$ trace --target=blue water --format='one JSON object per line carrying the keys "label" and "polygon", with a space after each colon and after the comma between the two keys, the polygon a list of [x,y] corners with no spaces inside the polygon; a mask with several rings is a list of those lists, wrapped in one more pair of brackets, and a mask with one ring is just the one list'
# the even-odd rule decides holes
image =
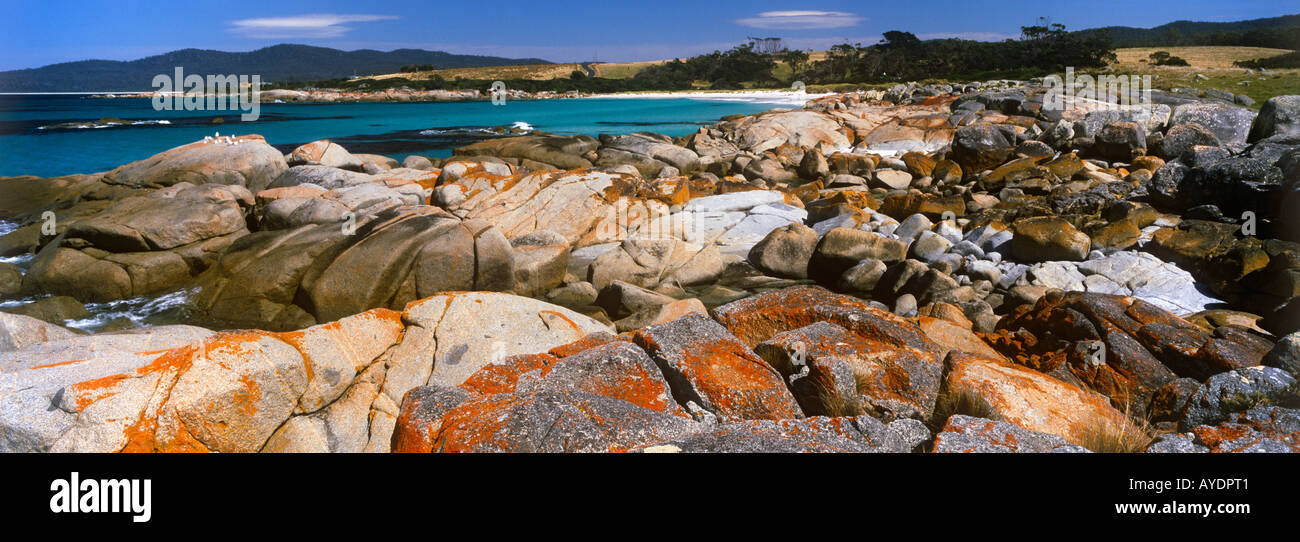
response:
{"label": "blue water", "polygon": [[[240,123],[238,111],[155,111],[149,98],[103,99],[72,95],[0,95],[0,176],[26,175],[53,176],[104,171],[216,133],[227,135],[260,134],[282,151],[318,139],[333,139],[353,152],[383,154],[400,160],[409,154],[450,157],[451,150],[487,136],[487,129],[524,123],[539,131],[561,134],[627,133],[643,130],[681,137],[726,115],[754,113],[776,107],[769,104],[706,101],[689,99],[579,99],[511,101],[497,107],[488,102],[306,104],[262,104],[258,121]],[[39,129],[58,123],[92,121],[107,117],[133,121],[166,121],[170,123],[75,129]],[[219,116],[225,123],[212,123]]]}

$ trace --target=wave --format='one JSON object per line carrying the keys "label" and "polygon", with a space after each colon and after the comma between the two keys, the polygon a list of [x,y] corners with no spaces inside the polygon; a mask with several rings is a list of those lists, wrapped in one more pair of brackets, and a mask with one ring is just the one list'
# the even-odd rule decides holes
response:
{"label": "wave", "polygon": [[182,290],[156,297],[140,297],[103,303],[92,303],[84,305],[92,316],[82,319],[67,322],[65,326],[86,331],[95,331],[120,320],[128,320],[136,327],[147,327],[153,324],[154,320],[168,313],[177,313],[185,310],[188,304],[189,298],[196,290]]}
{"label": "wave", "polygon": [[462,126],[419,130],[417,135],[426,136],[492,136],[515,135],[526,135],[536,130],[534,126],[524,121],[517,121],[505,126]]}
{"label": "wave", "polygon": [[24,298],[12,299],[0,301],[0,309],[5,309],[23,305],[34,302],[49,296],[47,295],[37,295]]}
{"label": "wave", "polygon": [[17,266],[25,271],[27,265],[34,259],[35,254],[30,253],[9,257],[0,257],[0,263],[8,263]]}
{"label": "wave", "polygon": [[455,127],[451,128],[444,128],[440,129],[436,128],[421,130],[417,134],[424,136],[464,135],[480,134],[487,135],[501,135],[501,130],[487,127]]}
{"label": "wave", "polygon": [[164,119],[148,120],[129,120],[115,119],[111,120],[101,119],[99,121],[81,122],[70,122],[37,127],[36,130],[70,130],[99,129],[128,126],[169,125],[173,123],[169,120]]}

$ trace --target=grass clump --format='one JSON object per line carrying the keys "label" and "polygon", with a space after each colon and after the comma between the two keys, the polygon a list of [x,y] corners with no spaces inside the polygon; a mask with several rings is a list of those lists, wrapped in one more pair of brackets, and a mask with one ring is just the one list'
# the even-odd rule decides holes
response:
{"label": "grass clump", "polygon": [[1141,453],[1155,439],[1149,427],[1132,423],[1116,423],[1107,421],[1091,426],[1079,439],[1078,444],[1095,453]]}
{"label": "grass clump", "polygon": [[979,418],[1002,421],[1002,417],[995,407],[990,404],[985,398],[969,388],[960,388],[956,390],[945,388],[936,399],[935,409],[931,417],[930,429],[936,433],[942,430],[942,428],[951,417],[959,414]]}
{"label": "grass clump", "polygon": [[1132,415],[1132,397],[1125,397],[1123,404],[1123,416],[1120,422],[1110,419],[1101,419],[1090,425],[1075,443],[1095,453],[1142,453],[1155,438],[1155,433],[1148,421],[1134,421]]}

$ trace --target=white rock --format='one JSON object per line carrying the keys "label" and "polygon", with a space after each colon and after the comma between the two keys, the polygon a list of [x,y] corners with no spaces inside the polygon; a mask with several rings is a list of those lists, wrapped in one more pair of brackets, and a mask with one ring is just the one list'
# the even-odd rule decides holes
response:
{"label": "white rock", "polygon": [[683,211],[694,212],[716,212],[745,211],[761,205],[767,205],[785,202],[785,195],[777,191],[744,191],[692,199],[684,205]]}
{"label": "white rock", "polygon": [[806,210],[784,203],[778,203],[776,204],[767,204],[758,206],[749,210],[749,214],[754,215],[771,215],[783,217],[792,222],[796,222],[803,223],[807,218],[808,214]]}
{"label": "white rock", "polygon": [[903,221],[894,232],[897,235],[901,238],[915,239],[923,231],[929,230],[934,224],[922,214],[918,213],[910,216]]}

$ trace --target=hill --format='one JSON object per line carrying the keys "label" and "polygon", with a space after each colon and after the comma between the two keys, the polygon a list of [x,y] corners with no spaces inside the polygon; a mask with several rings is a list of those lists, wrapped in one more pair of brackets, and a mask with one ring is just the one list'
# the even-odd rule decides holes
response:
{"label": "hill", "polygon": [[1300,48],[1300,13],[1275,17],[1229,22],[1201,22],[1180,20],[1151,28],[1139,28],[1123,26],[1113,26],[1081,30],[1076,33],[1085,35],[1105,32],[1116,47],[1142,47],[1206,45],[1266,47],[1292,50]]}
{"label": "hill", "polygon": [[131,61],[90,60],[55,64],[38,68],[0,72],[0,92],[152,91],[151,82],[156,74],[171,74],[176,66],[183,66],[187,74],[258,74],[266,82],[321,80],[361,75],[397,72],[402,66],[428,64],[441,68],[549,64],[544,60],[534,58],[522,59],[452,54],[444,52],[413,49],[402,49],[386,52],[368,49],[349,51],[302,45],[283,44],[246,52],[229,52],[195,49],[185,49]]}

